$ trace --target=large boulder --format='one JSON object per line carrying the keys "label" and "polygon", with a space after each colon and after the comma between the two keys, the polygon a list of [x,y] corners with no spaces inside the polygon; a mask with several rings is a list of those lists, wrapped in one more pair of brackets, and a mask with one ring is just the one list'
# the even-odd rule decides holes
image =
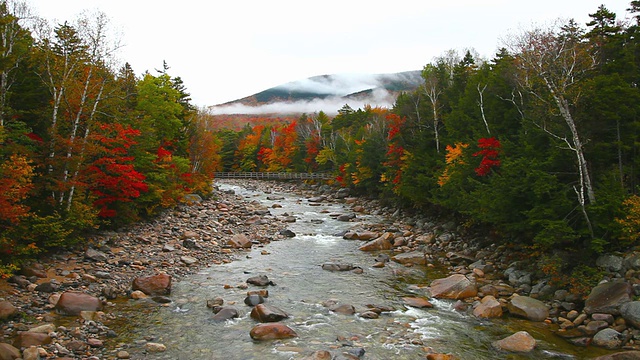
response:
{"label": "large boulder", "polygon": [[428,289],[432,297],[437,298],[456,299],[454,300],[469,298],[477,295],[477,287],[475,283],[470,280],[465,276],[461,274],[455,274],[445,278],[434,280],[430,285]]}
{"label": "large boulder", "polygon": [[427,262],[427,260],[424,252],[420,251],[413,251],[411,252],[403,253],[393,256],[391,259],[396,262],[404,265],[408,264],[425,265]]}
{"label": "large boulder", "polygon": [[217,322],[221,322],[235,318],[239,318],[239,313],[237,309],[233,307],[225,307],[227,306],[220,308],[216,314],[212,317],[212,320]]}
{"label": "large boulder", "polygon": [[476,305],[473,311],[473,315],[479,318],[497,318],[501,317],[503,313],[501,304],[495,297],[491,295],[487,295]]}
{"label": "large boulder", "polygon": [[271,280],[269,280],[268,276],[264,275],[257,275],[259,276],[254,276],[247,279],[246,283],[258,286],[262,286],[275,285]]}
{"label": "large boulder", "polygon": [[419,308],[433,308],[433,304],[426,299],[421,297],[403,297],[402,299],[405,305],[412,307]]}
{"label": "large boulder", "polygon": [[520,331],[503,339],[493,342],[492,345],[497,349],[511,352],[526,353],[530,352],[534,349],[536,345],[536,341],[528,332],[524,331]]}
{"label": "large boulder", "polygon": [[605,254],[598,257],[596,261],[596,266],[605,270],[606,271],[614,272],[618,272],[622,270],[623,266],[623,258],[619,256],[609,254]]}
{"label": "large boulder", "polygon": [[17,336],[15,337],[14,341],[13,346],[19,349],[22,348],[27,348],[31,346],[40,346],[52,343],[52,338],[48,334],[32,332],[19,332]]}
{"label": "large boulder", "polygon": [[393,238],[393,234],[389,232],[385,232],[384,234],[377,238],[368,242],[365,244],[359,247],[359,250],[364,251],[371,251],[390,250],[394,247],[392,242]]}
{"label": "large boulder", "polygon": [[285,325],[281,323],[271,323],[259,324],[252,328],[250,332],[250,337],[255,340],[261,341],[262,340],[272,340],[293,338],[298,336],[296,332],[292,329]]}
{"label": "large boulder", "polygon": [[147,295],[155,296],[156,295],[166,295],[170,294],[171,290],[171,283],[172,279],[171,276],[163,273],[154,275],[139,277],[134,279],[132,285],[132,290],[139,290],[143,292]]}
{"label": "large boulder", "polygon": [[227,242],[227,244],[234,248],[250,248],[252,245],[252,243],[246,235],[242,234],[237,234],[230,238]]}
{"label": "large boulder", "polygon": [[507,309],[512,315],[525,318],[534,321],[543,321],[549,317],[549,311],[547,306],[542,301],[526,296],[514,296],[507,305]]}
{"label": "large boulder", "polygon": [[596,333],[592,341],[592,345],[609,349],[616,349],[621,347],[623,343],[623,335],[619,332],[611,328],[606,328]]}
{"label": "large boulder", "polygon": [[102,309],[102,301],[95,297],[81,292],[67,291],[62,294],[55,305],[56,312],[63,315],[75,316],[79,315],[83,311],[98,311]]}
{"label": "large boulder", "polygon": [[608,282],[600,284],[593,288],[585,302],[584,310],[587,314],[600,313],[619,315],[621,306],[626,303],[631,302],[633,294],[632,286],[629,283],[617,281],[615,282]]}
{"label": "large boulder", "polygon": [[17,359],[21,357],[20,350],[17,348],[9,344],[0,342],[0,360],[13,360]]}
{"label": "large boulder", "polygon": [[252,310],[250,314],[251,318],[263,323],[272,322],[276,322],[280,321],[289,317],[289,315],[280,309],[276,307],[270,305],[264,304],[257,304]]}
{"label": "large boulder", "polygon": [[623,265],[625,269],[630,270],[628,269],[635,270],[640,270],[640,253],[636,252],[633,252],[625,257],[623,261]]}
{"label": "large boulder", "polygon": [[321,266],[323,270],[336,272],[337,271],[349,271],[354,270],[354,266],[352,264],[348,264],[336,263],[331,262],[329,263],[325,263]]}
{"label": "large boulder", "polygon": [[103,252],[100,251],[92,248],[88,248],[85,253],[85,258],[98,262],[106,262],[108,259],[108,255]]}
{"label": "large boulder", "polygon": [[6,320],[11,318],[15,316],[18,312],[18,310],[11,302],[7,301],[0,301],[0,321]]}
{"label": "large boulder", "polygon": [[633,301],[623,304],[620,308],[620,313],[626,322],[626,323],[631,325],[639,329],[640,329],[640,301]]}

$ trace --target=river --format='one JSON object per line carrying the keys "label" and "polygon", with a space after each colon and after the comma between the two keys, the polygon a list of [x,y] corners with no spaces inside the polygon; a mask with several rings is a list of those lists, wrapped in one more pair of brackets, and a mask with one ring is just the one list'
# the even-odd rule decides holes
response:
{"label": "river", "polygon": [[[384,223],[384,219],[373,216],[358,215],[356,222],[339,222],[332,214],[350,212],[343,204],[323,203],[318,207],[294,194],[268,194],[220,182],[221,190],[231,190],[248,199],[259,201],[269,208],[272,216],[292,215],[297,219],[287,227],[297,235],[290,239],[272,242],[265,246],[256,247],[231,263],[211,266],[174,284],[171,295],[172,303],[166,305],[130,300],[121,307],[128,312],[117,342],[130,343],[132,358],[197,360],[300,359],[316,350],[329,350],[334,356],[361,355],[363,359],[424,359],[429,351],[454,354],[458,359],[542,359],[550,358],[575,359],[589,358],[603,352],[592,349],[574,347],[552,333],[546,324],[506,318],[480,321],[469,314],[453,310],[453,301],[433,299],[434,309],[418,309],[405,306],[402,297],[423,295],[411,285],[424,284],[448,274],[445,268],[407,267],[392,263],[382,268],[374,268],[374,255],[357,250],[362,242],[343,239],[336,235],[363,222]],[[252,340],[248,333],[257,323],[249,315],[251,308],[243,303],[247,291],[259,288],[250,284],[247,290],[239,287],[248,277],[265,274],[276,284],[268,287],[269,295],[265,302],[289,313],[290,318],[283,321],[300,336],[292,339],[260,342]],[[534,353],[524,355],[500,353],[490,347],[492,342],[521,330],[527,330],[539,341]],[[385,305],[396,310],[382,313],[378,319],[365,319],[356,315],[342,315],[331,312],[322,304],[328,301],[353,305],[358,312],[365,310],[367,304]],[[213,314],[205,302],[221,296],[227,305],[234,305],[241,313],[240,318],[221,323],[212,321]],[[363,273],[323,271],[321,265],[329,262],[353,265],[362,268]],[[148,341],[166,344],[167,352],[144,354],[140,345]],[[281,200],[267,200],[274,196],[283,196]],[[273,208],[274,203],[283,207]]]}

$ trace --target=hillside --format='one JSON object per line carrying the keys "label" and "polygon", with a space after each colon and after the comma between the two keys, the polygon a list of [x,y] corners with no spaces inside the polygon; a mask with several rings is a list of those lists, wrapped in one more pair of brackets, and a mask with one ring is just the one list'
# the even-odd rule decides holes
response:
{"label": "hillside", "polygon": [[316,76],[283,84],[240,99],[210,107],[211,112],[216,115],[227,114],[294,115],[322,111],[329,113],[334,113],[345,104],[357,109],[365,105],[390,107],[398,94],[403,91],[412,91],[422,84],[421,71],[415,70],[405,72],[386,74],[340,74]]}

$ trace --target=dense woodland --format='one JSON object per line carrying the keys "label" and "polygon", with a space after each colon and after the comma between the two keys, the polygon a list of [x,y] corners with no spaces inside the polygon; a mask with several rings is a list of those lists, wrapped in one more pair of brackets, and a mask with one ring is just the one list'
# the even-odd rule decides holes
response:
{"label": "dense woodland", "polygon": [[470,52],[447,51],[422,68],[423,85],[416,90],[399,95],[393,108],[338,109],[336,117],[323,112],[273,119],[252,118],[241,128],[234,127],[233,116],[214,116],[192,105],[183,80],[169,74],[169,66],[137,76],[130,65],[116,66],[113,55],[119,44],[108,36],[108,20],[102,14],[88,14],[68,23],[52,25],[30,16],[25,4],[5,0],[0,2],[0,275],[14,270],[23,260],[44,251],[77,245],[92,231],[120,226],[177,205],[189,193],[208,194],[214,171],[322,171],[335,173],[335,182],[362,194],[378,194],[383,200],[418,211],[457,214],[467,226],[486,227],[507,244],[520,246],[549,260],[549,267],[557,270],[562,261],[558,251],[577,253],[586,261],[603,252],[623,250],[636,245],[640,234],[640,44],[640,0],[629,3],[628,20],[620,20],[603,5],[590,14],[591,21],[584,25],[568,20],[507,35],[502,49],[488,61]]}
{"label": "dense woodland", "polygon": [[176,205],[187,193],[209,194],[213,171],[220,165],[219,150],[221,146],[193,106],[182,80],[169,74],[169,67],[160,61],[161,69],[137,77],[128,63],[116,68],[114,55],[119,43],[110,37],[109,21],[102,12],[80,15],[75,21],[52,25],[31,15],[29,7],[18,1],[0,1],[0,276],[14,270],[25,259],[44,251],[72,246],[85,240],[86,234],[97,229],[117,226],[156,214],[160,210]]}

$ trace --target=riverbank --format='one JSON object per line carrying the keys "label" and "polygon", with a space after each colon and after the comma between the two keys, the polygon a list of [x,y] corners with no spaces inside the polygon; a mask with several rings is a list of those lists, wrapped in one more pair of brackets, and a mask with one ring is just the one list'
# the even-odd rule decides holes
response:
{"label": "riverbank", "polygon": [[[163,273],[174,282],[205,267],[226,263],[245,255],[248,247],[285,239],[290,217],[268,217],[269,210],[257,202],[226,192],[216,191],[212,199],[206,200],[193,199],[193,203],[167,212],[153,221],[116,232],[106,233],[91,239],[91,247],[82,251],[57,254],[50,260],[27,268],[24,275],[0,286],[0,318],[10,319],[0,322],[5,340],[27,350],[20,355],[27,359],[40,357],[54,359],[110,359],[131,357],[127,349],[132,344],[113,344],[109,339],[116,336],[123,320],[115,315],[123,299],[146,296],[143,291],[135,291],[132,286],[134,279]],[[388,219],[384,224],[365,224],[346,233],[344,237],[362,242],[362,251],[372,251],[372,267],[383,268],[391,261],[404,267],[445,265],[452,276],[436,284],[414,285],[414,292],[422,298],[450,298],[459,300],[456,306],[461,312],[471,312],[480,317],[522,316],[532,321],[545,322],[578,346],[590,346],[598,334],[608,328],[608,347],[634,349],[638,332],[621,312],[622,304],[631,304],[637,270],[631,257],[609,256],[600,261],[607,269],[609,278],[623,280],[609,284],[626,284],[605,289],[606,295],[618,290],[615,304],[609,299],[597,305],[593,300],[585,312],[582,301],[562,289],[555,289],[544,279],[518,266],[518,254],[482,235],[470,235],[454,223],[441,224],[421,217],[382,207],[377,201],[349,197],[347,192],[324,187],[312,187],[301,184],[234,180],[224,180],[248,187],[255,187],[264,192],[298,193],[310,201],[346,203],[352,211],[344,215],[345,222],[364,213],[375,214]],[[98,308],[72,316],[63,316],[55,313],[65,311],[56,305],[61,295],[68,292],[80,292],[99,300]],[[143,346],[150,352],[162,350],[162,345],[149,338]],[[159,303],[172,300],[161,294],[150,294]],[[443,282],[447,289],[462,287],[471,291],[441,291]],[[533,299],[519,306],[526,299]]]}
{"label": "riverbank", "polygon": [[[105,345],[109,338],[116,336],[117,328],[110,328],[111,323],[122,323],[110,313],[121,299],[144,295],[132,290],[133,279],[163,273],[176,281],[205,267],[231,262],[246,251],[246,247],[286,238],[278,233],[286,227],[286,218],[276,222],[261,220],[268,210],[248,199],[216,190],[210,199],[192,198],[193,202],[165,212],[156,219],[117,231],[104,233],[90,237],[88,248],[70,252],[58,253],[22,269],[20,274],[0,283],[0,326],[5,344],[0,344],[0,358],[15,356],[15,349],[7,349],[6,342],[18,349],[28,349],[21,355],[26,358],[65,359],[86,359],[127,358],[126,351],[119,349],[109,349]],[[79,315],[67,316],[57,314],[65,311],[55,307],[61,295],[68,292],[79,292],[98,299],[99,305]],[[261,186],[264,192],[275,186],[281,191],[300,192],[294,183],[261,183],[241,182],[245,186]]]}

